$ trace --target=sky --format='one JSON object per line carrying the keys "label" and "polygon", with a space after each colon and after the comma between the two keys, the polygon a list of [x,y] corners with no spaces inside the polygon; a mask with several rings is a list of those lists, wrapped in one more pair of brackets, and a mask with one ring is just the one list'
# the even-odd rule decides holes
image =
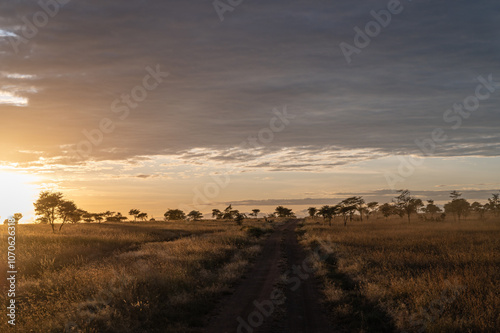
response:
{"label": "sky", "polygon": [[127,211],[135,207],[159,219],[168,208],[196,209],[206,213],[230,204],[244,212],[256,208],[269,213],[279,204],[286,204],[300,212],[310,206],[333,204],[351,195],[363,195],[367,201],[389,202],[398,189],[407,188],[419,197],[445,203],[451,190],[461,190],[467,199],[484,201],[500,189],[500,61],[500,5],[497,0],[318,1],[226,1],[98,1],[42,0],[40,5],[33,1],[7,0],[0,4],[0,141],[0,217],[22,210],[28,220],[33,217],[32,203],[40,190],[58,190],[88,211]]}

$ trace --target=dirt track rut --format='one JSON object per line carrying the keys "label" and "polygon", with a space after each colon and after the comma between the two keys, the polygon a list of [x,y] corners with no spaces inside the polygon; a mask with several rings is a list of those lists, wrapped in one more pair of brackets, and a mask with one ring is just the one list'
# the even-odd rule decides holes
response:
{"label": "dirt track rut", "polygon": [[[299,244],[295,233],[295,229],[299,220],[291,220],[277,227],[264,244],[262,254],[257,260],[246,276],[236,288],[235,292],[222,301],[217,314],[211,319],[205,333],[265,333],[269,332],[328,333],[334,332],[323,312],[319,301],[320,295],[317,289],[317,282],[304,264],[306,260],[306,254]],[[288,278],[284,281],[281,276],[286,271]]]}

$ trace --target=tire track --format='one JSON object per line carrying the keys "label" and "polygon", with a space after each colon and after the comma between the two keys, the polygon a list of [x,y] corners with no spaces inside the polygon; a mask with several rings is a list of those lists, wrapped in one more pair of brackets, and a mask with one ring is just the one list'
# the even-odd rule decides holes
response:
{"label": "tire track", "polygon": [[[317,282],[313,275],[302,268],[305,262],[306,254],[299,244],[295,233],[295,229],[299,220],[291,220],[278,227],[265,243],[261,255],[232,295],[222,302],[218,314],[211,319],[205,333],[265,333],[270,332],[325,333],[331,333],[332,330],[323,312],[319,301],[320,295],[317,289]],[[281,279],[284,270],[293,275],[285,281]]]}

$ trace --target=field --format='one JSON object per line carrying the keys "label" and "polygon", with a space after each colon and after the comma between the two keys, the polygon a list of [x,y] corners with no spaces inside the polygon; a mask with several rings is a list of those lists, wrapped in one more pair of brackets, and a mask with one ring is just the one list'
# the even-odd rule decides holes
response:
{"label": "field", "polygon": [[[216,300],[229,291],[231,286],[244,272],[250,259],[260,252],[259,240],[256,236],[267,227],[258,221],[247,222],[243,228],[232,222],[183,222],[165,223],[81,224],[65,226],[61,234],[52,234],[50,226],[38,225],[17,225],[17,247],[18,283],[16,332],[190,332],[203,325],[204,317]],[[6,272],[6,246],[0,257],[0,271]],[[7,289],[2,274],[2,290],[0,301],[6,305]],[[0,324],[0,332],[11,331],[5,319]],[[6,239],[5,226],[2,230],[2,245]],[[1,316],[6,319],[4,307]],[[249,224],[256,226],[249,229]]]}
{"label": "field", "polygon": [[[500,324],[500,221],[491,219],[484,222],[477,220],[438,222],[415,222],[411,224],[398,219],[386,221],[372,220],[354,223],[344,228],[339,220],[331,227],[309,219],[301,231],[302,244],[312,249],[319,246],[330,255],[324,261],[316,260],[317,273],[324,285],[323,293],[328,310],[337,329],[346,332],[402,331],[417,332],[496,332]],[[319,240],[327,245],[320,246]]]}
{"label": "field", "polygon": [[[256,293],[268,295],[273,286],[280,285],[286,300],[280,316],[270,315],[271,324],[256,328],[255,332],[274,332],[274,328],[292,322],[295,328],[304,323],[286,311],[300,311],[300,306],[317,300],[323,307],[332,332],[495,332],[500,325],[500,223],[494,219],[438,222],[374,219],[353,222],[345,228],[338,218],[331,227],[318,218],[270,224],[258,219],[247,219],[240,227],[232,221],[207,220],[201,221],[114,223],[66,225],[60,234],[53,234],[48,225],[18,225],[16,250],[18,271],[16,332],[204,332],[221,323],[215,318],[214,309],[221,303],[231,310],[249,308],[242,299],[229,299],[243,295],[251,305]],[[298,251],[299,244],[312,256],[317,282],[307,278],[301,281],[308,288],[319,286],[319,293],[293,292],[287,285],[276,280],[285,270],[305,261]],[[6,249],[0,252],[0,271],[6,272]],[[261,285],[260,278],[250,270],[256,261],[255,269],[270,280]],[[6,304],[7,287],[2,276],[1,303]],[[0,332],[13,331],[4,319],[0,323]],[[227,311],[218,317],[236,321],[232,313]],[[4,241],[7,233],[4,226],[1,236]],[[256,291],[245,293],[243,288]]]}

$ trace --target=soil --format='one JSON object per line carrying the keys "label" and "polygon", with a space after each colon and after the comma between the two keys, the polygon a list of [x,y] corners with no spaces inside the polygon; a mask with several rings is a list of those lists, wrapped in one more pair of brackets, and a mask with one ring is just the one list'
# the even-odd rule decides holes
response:
{"label": "soil", "polygon": [[241,282],[237,285],[234,293],[222,300],[220,306],[216,309],[207,326],[205,333],[265,333],[269,332],[325,333],[335,332],[329,322],[321,305],[321,295],[318,290],[318,283],[307,263],[305,251],[298,242],[295,230],[300,220],[290,220],[275,228],[275,230],[264,243],[262,252]]}

